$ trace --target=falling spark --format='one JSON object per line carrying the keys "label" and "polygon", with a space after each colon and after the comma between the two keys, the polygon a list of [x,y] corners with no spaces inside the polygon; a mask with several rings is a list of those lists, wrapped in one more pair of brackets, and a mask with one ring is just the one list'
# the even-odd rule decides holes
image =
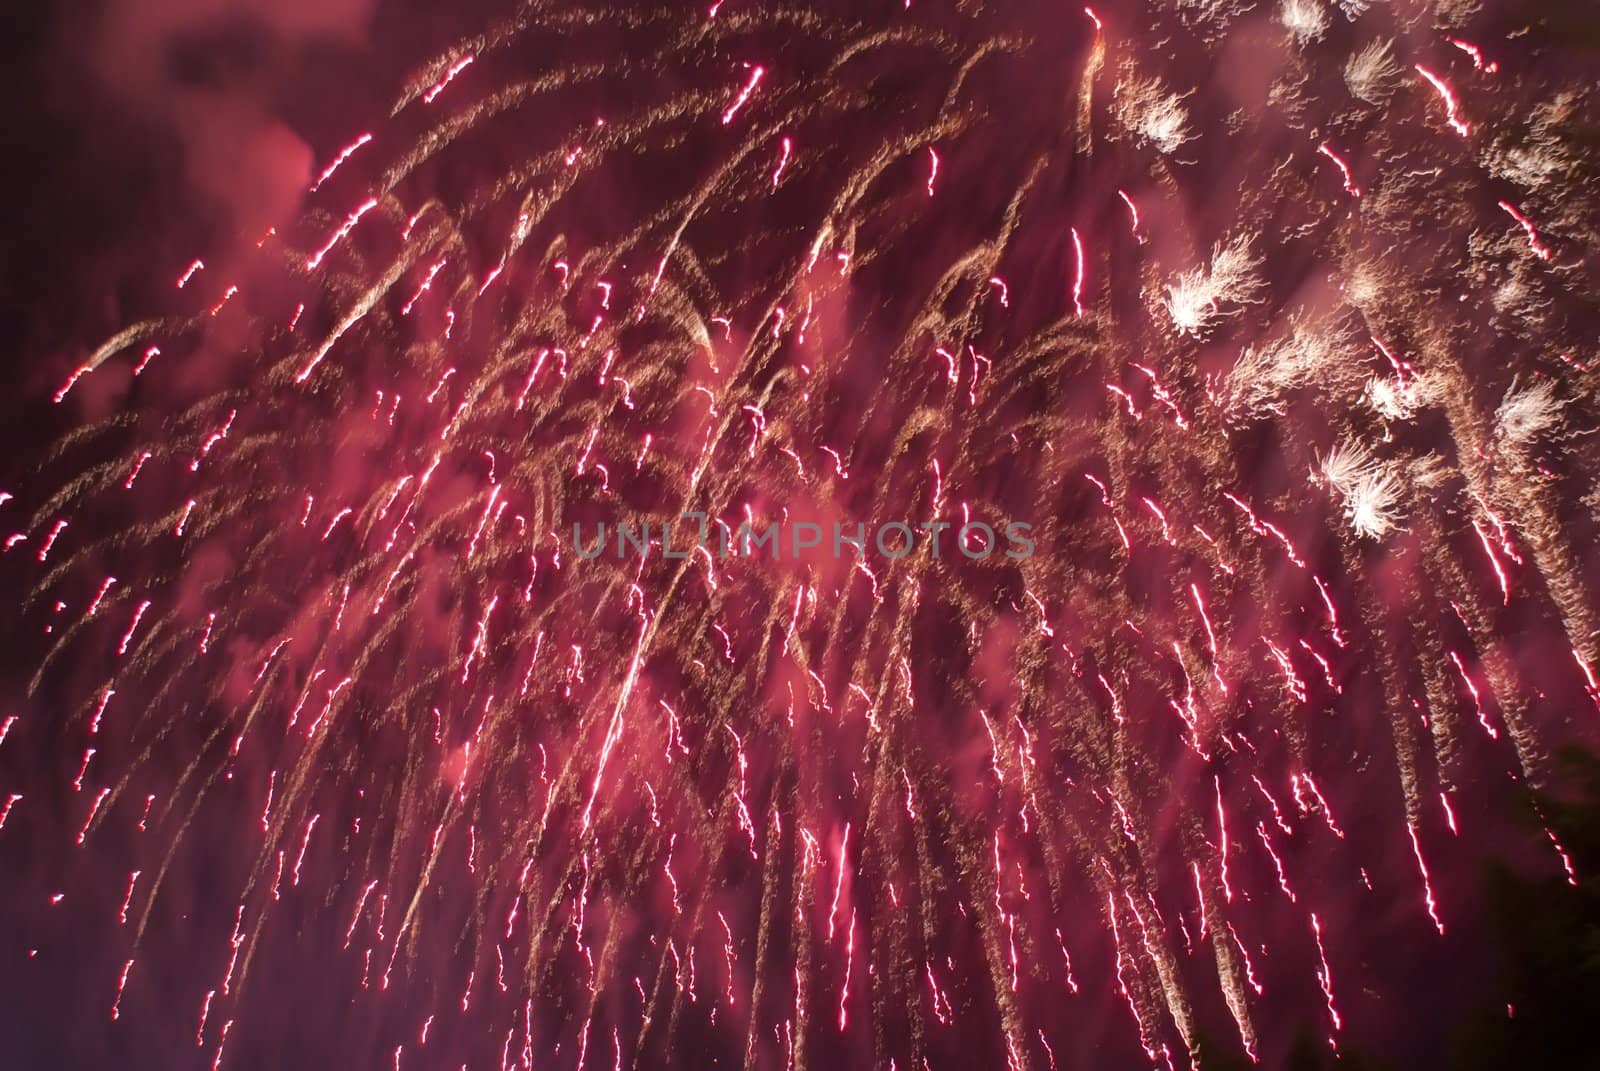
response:
{"label": "falling spark", "polygon": [[[142,1035],[191,1036],[215,1071],[270,1020],[282,977],[331,955],[306,994],[389,1026],[351,1058],[390,1067],[660,1067],[689,1036],[752,1066],[816,1064],[818,1034],[843,1034],[893,1071],[927,1071],[957,1049],[979,1066],[1072,1067],[1065,1039],[1111,1066],[1174,1067],[1222,1028],[1256,1061],[1308,1016],[1343,1030],[1328,954],[1342,960],[1341,985],[1414,1001],[1348,951],[1442,932],[1444,880],[1516,837],[1579,883],[1556,831],[1495,827],[1600,701],[1593,592],[1583,540],[1593,361],[1573,335],[1587,297],[1553,251],[1577,243],[1591,163],[1560,140],[1571,77],[1520,36],[1494,39],[1520,90],[1470,41],[1432,38],[1518,137],[1459,148],[1467,101],[1428,67],[1410,74],[1393,50],[1426,44],[1406,19],[1352,0],[1337,34],[1318,0],[1295,0],[1294,78],[1216,88],[1229,4],[1069,11],[1070,51],[1028,5],[910,5],[841,13],[719,1],[658,11],[530,5],[431,48],[376,115],[366,91],[318,97],[322,129],[363,133],[296,179],[305,206],[173,275],[169,233],[129,252],[158,273],[151,315],[93,348],[67,349],[16,389],[60,437],[17,437],[7,539],[19,669],[1,724],[0,847],[23,901],[61,912],[101,954],[50,968],[121,1016],[133,956],[192,997],[127,1005]],[[1374,885],[1396,814],[1405,819],[1427,913],[1356,910],[1326,935],[1311,903]],[[903,558],[876,546],[877,527],[900,518],[915,540]],[[781,79],[739,54],[766,40],[785,48]],[[1407,272],[1384,244],[1430,250],[1427,273]],[[1008,521],[1028,524],[1035,554],[1006,556]],[[1491,320],[1503,347],[1461,346]],[[1451,832],[1425,859],[1427,815]],[[790,540],[817,520],[814,560]],[[1060,897],[1088,875],[1098,896]]]}
{"label": "falling spark", "polygon": [[759,66],[751,67],[751,74],[749,80],[735,100],[722,115],[722,125],[730,124],[739,111],[749,99],[765,74],[765,69]]}
{"label": "falling spark", "polygon": [[372,133],[364,133],[349,145],[342,149],[318,177],[309,187],[310,192],[315,192],[334,175],[350,156],[363,146],[372,141],[373,137]]}
{"label": "falling spark", "polygon": [[458,75],[474,62],[476,56],[469,54],[459,59],[449,67],[441,79],[432,86],[423,96],[424,103],[431,104],[454,80]]}
{"label": "falling spark", "polygon": [[1470,127],[1458,117],[1456,96],[1448,85],[1439,77],[1420,65],[1416,65],[1415,70],[1425,78],[1434,88],[1440,97],[1446,108],[1447,122],[1450,127],[1463,137],[1469,136]]}

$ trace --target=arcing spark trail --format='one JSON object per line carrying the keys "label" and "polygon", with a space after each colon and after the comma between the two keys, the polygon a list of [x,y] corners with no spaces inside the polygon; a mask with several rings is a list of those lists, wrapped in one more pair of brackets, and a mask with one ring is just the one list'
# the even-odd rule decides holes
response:
{"label": "arcing spark trail", "polygon": [[[74,967],[88,1028],[146,1059],[134,1023],[182,1023],[196,1066],[244,1066],[279,1042],[281,1008],[320,995],[337,1007],[304,1049],[377,1067],[637,1067],[976,1066],[1188,1065],[1216,1051],[1277,1060],[1297,1023],[1378,1044],[1382,946],[1397,939],[1462,955],[1447,881],[1488,849],[1491,804],[1547,782],[1556,745],[1586,733],[1600,706],[1594,588],[1594,326],[1584,320],[1599,173],[1583,126],[1594,91],[1540,66],[1543,39],[1426,3],[1134,3],[1032,11],[958,3],[788,5],[729,0],[708,10],[534,3],[444,51],[319,164],[301,219],[250,240],[250,256],[174,265],[176,314],[126,328],[70,374],[60,404],[98,378],[117,385],[119,407],[31,460],[5,559],[40,651],[0,746],[36,765],[0,810],[0,858],[24,825],[45,864],[20,893],[102,936]],[[734,530],[789,518],[1031,522],[1035,555],[807,561],[572,555],[571,525],[687,512]],[[1581,876],[1549,827],[1527,863]]]}

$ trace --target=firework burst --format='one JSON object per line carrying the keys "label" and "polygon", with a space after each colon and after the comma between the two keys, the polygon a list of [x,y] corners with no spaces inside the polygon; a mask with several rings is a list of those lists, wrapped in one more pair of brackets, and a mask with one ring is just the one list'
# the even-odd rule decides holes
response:
{"label": "firework burst", "polygon": [[[1600,703],[1593,569],[1593,262],[1592,88],[1543,59],[1548,43],[1454,3],[1112,4],[1079,10],[941,3],[792,5],[729,0],[700,8],[527,3],[429,57],[379,115],[357,115],[313,167],[297,214],[229,252],[173,262],[170,313],[129,325],[74,365],[44,406],[112,396],[112,411],[25,458],[4,549],[26,672],[0,725],[0,857],[31,853],[11,909],[38,923],[28,954],[73,975],[76,1015],[129,1065],[251,1067],[285,1053],[385,1067],[1157,1066],[1282,1057],[1303,1022],[1328,1046],[1393,1043],[1391,942],[1443,964],[1473,941],[1450,890],[1500,835],[1494,807],[1547,782],[1554,747],[1584,734]],[[659,534],[688,514],[720,533],[798,522],[950,526],[912,554],[675,553]],[[962,526],[1031,523],[1034,555],[979,554]],[[573,532],[648,524],[646,551],[583,556]],[[1531,867],[1575,873],[1557,832],[1515,842]],[[87,950],[57,936],[63,917],[95,936]]]}

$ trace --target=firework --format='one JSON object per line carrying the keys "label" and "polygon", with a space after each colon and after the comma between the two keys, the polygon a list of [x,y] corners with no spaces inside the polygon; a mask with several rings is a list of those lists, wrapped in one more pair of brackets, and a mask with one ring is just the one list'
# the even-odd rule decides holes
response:
{"label": "firework", "polygon": [[[68,367],[40,407],[115,399],[53,446],[33,446],[3,516],[24,679],[0,722],[0,859],[30,845],[28,875],[7,898],[34,960],[74,979],[73,1021],[132,1065],[247,1067],[286,1050],[381,1067],[1201,1066],[1212,1052],[1275,1064],[1308,1022],[1326,1046],[1405,1047],[1381,1011],[1405,965],[1472,961],[1474,929],[1452,895],[1499,836],[1494,805],[1548,784],[1555,747],[1590,734],[1600,697],[1593,575],[1594,333],[1583,326],[1598,169],[1579,121],[1594,91],[1451,3],[1116,4],[1078,10],[970,4],[786,5],[728,0],[706,8],[523,4],[421,62],[382,115],[351,113],[310,169],[297,214],[209,253],[144,266],[173,284],[168,313],[129,326]],[[769,554],[739,534],[845,521],[879,531],[879,554]],[[978,554],[970,531],[1031,524],[1031,555]],[[1522,845],[1530,867],[1578,877],[1549,824]],[[588,553],[572,533],[623,523],[647,534],[626,553]],[[666,528],[688,516],[714,537],[681,552]],[[884,552],[882,525],[918,533],[913,553]]]}

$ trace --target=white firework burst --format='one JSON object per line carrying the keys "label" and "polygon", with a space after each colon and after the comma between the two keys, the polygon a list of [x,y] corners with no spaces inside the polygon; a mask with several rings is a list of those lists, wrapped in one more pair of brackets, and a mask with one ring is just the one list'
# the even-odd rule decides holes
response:
{"label": "white firework burst", "polygon": [[1514,381],[1496,412],[1497,433],[1502,442],[1518,447],[1527,446],[1538,437],[1559,427],[1563,421],[1563,410],[1568,403],[1557,394],[1554,383],[1547,381],[1519,390]]}
{"label": "white firework burst", "polygon": [[1402,71],[1393,54],[1392,42],[1380,39],[1370,43],[1348,61],[1344,70],[1344,78],[1348,89],[1355,98],[1371,105],[1383,105],[1399,87]]}
{"label": "white firework burst", "polygon": [[1336,0],[1338,6],[1348,20],[1352,21],[1364,14],[1370,9],[1374,0]]}
{"label": "white firework burst", "polygon": [[1199,268],[1180,274],[1168,288],[1163,303],[1178,334],[1201,337],[1210,331],[1227,312],[1226,306],[1238,306],[1259,301],[1263,284],[1258,273],[1262,260],[1251,252],[1248,238],[1240,237],[1229,243],[1214,247],[1210,269]]}
{"label": "white firework burst", "polygon": [[1116,85],[1114,113],[1121,125],[1140,142],[1153,145],[1161,152],[1170,154],[1193,137],[1188,125],[1189,121],[1182,95],[1170,91],[1158,81],[1152,79],[1126,78]]}
{"label": "white firework burst", "polygon": [[1433,383],[1425,377],[1414,377],[1408,380],[1396,376],[1387,378],[1374,376],[1368,380],[1362,391],[1363,400],[1385,421],[1406,421],[1411,419],[1418,409],[1430,404],[1433,399]]}
{"label": "white firework burst", "polygon": [[1225,405],[1233,416],[1260,416],[1270,412],[1284,412],[1284,397],[1291,391],[1312,387],[1338,396],[1354,391],[1359,379],[1358,364],[1351,359],[1357,349],[1351,345],[1346,327],[1327,320],[1312,324],[1295,321],[1289,335],[1260,346],[1247,346],[1229,373],[1224,384]]}
{"label": "white firework burst", "polygon": [[[1504,133],[1484,154],[1485,163],[1494,174],[1532,191],[1578,181],[1583,168],[1584,149],[1580,132],[1584,124],[1583,117],[1591,113],[1595,105],[1592,93],[1566,91],[1533,106],[1522,129],[1515,128]],[[1552,207],[1561,208],[1559,200]]]}
{"label": "white firework burst", "polygon": [[1279,14],[1280,20],[1290,34],[1297,46],[1302,46],[1320,39],[1326,32],[1330,23],[1328,12],[1318,0],[1283,0]]}
{"label": "white firework burst", "polygon": [[1380,539],[1398,527],[1404,485],[1399,469],[1394,463],[1378,459],[1367,445],[1347,440],[1334,448],[1319,464],[1321,478],[1342,501],[1344,516],[1358,536],[1375,540]]}

